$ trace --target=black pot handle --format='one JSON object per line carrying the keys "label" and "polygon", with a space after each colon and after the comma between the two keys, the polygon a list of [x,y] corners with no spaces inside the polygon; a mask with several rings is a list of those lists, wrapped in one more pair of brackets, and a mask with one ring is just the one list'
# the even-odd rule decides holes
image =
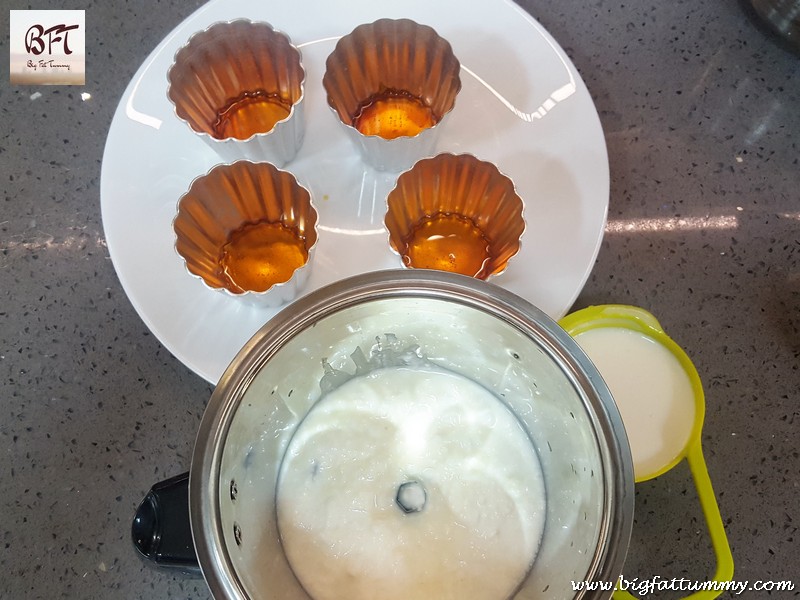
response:
{"label": "black pot handle", "polygon": [[134,545],[142,557],[160,567],[172,568],[191,574],[201,574],[192,539],[189,512],[189,473],[187,472],[155,484],[140,504],[134,516],[131,531]]}

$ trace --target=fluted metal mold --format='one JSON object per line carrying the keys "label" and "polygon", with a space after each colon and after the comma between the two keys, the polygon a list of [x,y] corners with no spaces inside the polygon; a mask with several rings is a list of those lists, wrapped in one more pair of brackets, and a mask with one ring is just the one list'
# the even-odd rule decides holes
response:
{"label": "fluted metal mold", "polygon": [[[359,25],[350,33],[342,37],[326,61],[326,69],[323,80],[329,106],[341,122],[346,133],[357,147],[363,160],[378,170],[401,171],[408,168],[418,159],[432,154],[442,125],[455,105],[456,98],[461,88],[460,65],[449,42],[429,26],[420,24],[408,19],[381,19],[372,23]],[[431,108],[438,122],[416,135],[389,139],[361,134],[352,124],[363,102],[388,89],[404,91],[422,100]]]}
{"label": "fluted metal mold", "polygon": [[[182,120],[226,161],[244,158],[255,161],[269,161],[281,167],[294,158],[302,145],[304,134],[304,98],[305,72],[301,54],[286,34],[274,29],[269,23],[239,19],[231,21],[214,23],[204,30],[196,33],[177,51],[172,65],[167,73],[168,85],[167,95],[175,110],[175,114]],[[259,91],[276,95],[290,107],[288,116],[277,122],[271,130],[257,133],[246,139],[216,137],[213,126],[220,109],[245,92],[254,93]]]}
{"label": "fluted metal mold", "polygon": [[[309,191],[299,184],[291,173],[281,170],[269,163],[241,160],[231,164],[217,165],[206,174],[195,179],[186,193],[180,198],[173,224],[176,252],[183,260],[188,272],[202,281],[210,289],[253,304],[276,307],[295,298],[303,288],[310,273],[318,234],[317,230],[318,214],[313,204]],[[227,289],[219,263],[220,254],[231,233],[245,224],[262,222],[279,223],[295,232],[299,238],[304,240],[308,257],[306,263],[295,271],[288,281],[276,284],[264,292],[247,291],[243,293],[236,293]]]}
{"label": "fluted metal mold", "polygon": [[390,248],[401,257],[407,253],[409,235],[420,222],[438,215],[457,215],[470,220],[484,235],[488,241],[488,257],[475,277],[479,279],[487,279],[504,271],[512,257],[518,253],[525,228],[524,203],[517,193],[512,180],[501,172],[494,164],[479,159],[472,155],[443,153],[434,157],[420,160],[399,176],[396,185],[387,197],[387,211],[383,222],[388,231]]}

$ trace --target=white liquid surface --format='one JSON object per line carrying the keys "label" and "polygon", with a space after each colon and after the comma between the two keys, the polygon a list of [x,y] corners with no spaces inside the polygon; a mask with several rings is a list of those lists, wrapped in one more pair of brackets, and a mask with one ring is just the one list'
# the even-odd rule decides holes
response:
{"label": "white liquid surface", "polygon": [[[277,493],[278,526],[289,563],[307,592],[316,600],[403,599],[503,600],[512,594],[525,577],[536,556],[544,527],[545,493],[541,467],[530,440],[513,414],[487,389],[455,373],[425,368],[396,367],[380,369],[353,379],[326,395],[303,421],[292,438],[282,464]],[[405,514],[396,501],[399,486],[408,482],[419,482],[426,492],[420,512]],[[419,490],[407,488],[409,504],[420,505]]]}
{"label": "white liquid surface", "polygon": [[625,328],[601,327],[580,333],[575,338],[594,363],[610,390],[620,411],[631,446],[636,480],[652,475],[669,464],[683,451],[690,437],[696,415],[694,393],[688,375],[676,357],[664,346],[645,334]]}

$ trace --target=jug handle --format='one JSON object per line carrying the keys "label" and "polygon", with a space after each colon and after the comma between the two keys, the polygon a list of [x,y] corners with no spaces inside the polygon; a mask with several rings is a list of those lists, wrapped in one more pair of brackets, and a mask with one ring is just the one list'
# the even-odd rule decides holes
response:
{"label": "jug handle", "polygon": [[[712,600],[728,589],[727,584],[732,581],[734,570],[734,565],[731,551],[705,461],[700,441],[696,440],[687,449],[686,457],[690,471],[693,477],[699,500],[703,511],[716,560],[716,572],[713,579],[707,583],[711,589],[703,589],[684,597],[684,600]],[[627,590],[618,589],[613,594],[614,600],[639,600]]]}
{"label": "jug handle", "polygon": [[201,574],[193,543],[189,513],[189,473],[187,472],[154,484],[136,510],[131,527],[131,533],[134,546],[142,557],[156,566],[179,570],[196,576]]}

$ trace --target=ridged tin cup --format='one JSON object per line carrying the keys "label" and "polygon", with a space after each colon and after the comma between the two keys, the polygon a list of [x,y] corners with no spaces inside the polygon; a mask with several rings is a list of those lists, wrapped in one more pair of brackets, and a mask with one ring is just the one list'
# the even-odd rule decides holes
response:
{"label": "ridged tin cup", "polygon": [[[445,153],[419,161],[410,169],[399,176],[395,187],[387,196],[387,210],[384,221],[392,250],[400,256],[404,266],[411,268],[430,268],[455,272],[481,279],[487,279],[504,271],[509,261],[519,250],[526,223],[523,214],[524,203],[517,193],[512,180],[500,172],[495,165],[468,154],[457,155]],[[467,236],[471,240],[468,244],[462,243]]]}
{"label": "ridged tin cup", "polygon": [[177,52],[168,73],[168,97],[174,106],[176,115],[228,162],[243,158],[258,161],[263,160],[282,166],[294,158],[302,144],[304,132],[303,108],[305,72],[300,51],[293,45],[287,35],[274,29],[269,23],[240,19],[227,22],[218,22],[195,34]]}
{"label": "ridged tin cup", "polygon": [[[309,275],[318,235],[317,230],[318,214],[312,202],[309,191],[299,184],[293,175],[266,162],[256,163],[244,159],[231,164],[217,165],[206,174],[195,179],[186,193],[180,198],[173,224],[176,251],[183,260],[189,273],[203,281],[207,287],[230,297],[265,306],[277,306],[293,299],[302,291]],[[262,291],[232,288],[230,280],[220,262],[225,245],[233,232],[241,231],[243,227],[267,223],[287,230],[301,243],[305,253],[305,262],[291,273],[291,277]],[[264,264],[264,270],[272,269],[272,265]]]}
{"label": "ridged tin cup", "polygon": [[[454,107],[456,98],[461,88],[460,65],[449,42],[437,34],[433,28],[407,19],[381,19],[372,23],[360,25],[349,34],[342,37],[327,59],[323,83],[329,105],[358,149],[363,160],[377,170],[400,171],[409,168],[418,158],[433,155],[437,136],[445,119]],[[419,100],[430,109],[434,120],[433,125],[422,129],[419,133],[386,139],[380,135],[362,134],[354,124],[366,105],[386,92],[404,94]]]}

